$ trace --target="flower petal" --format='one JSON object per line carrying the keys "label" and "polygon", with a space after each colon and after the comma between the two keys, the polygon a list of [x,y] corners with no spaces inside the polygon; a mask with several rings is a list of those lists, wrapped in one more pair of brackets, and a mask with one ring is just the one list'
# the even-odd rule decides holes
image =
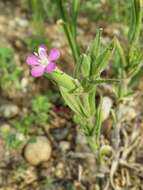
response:
{"label": "flower petal", "polygon": [[31,71],[32,76],[35,77],[39,77],[43,75],[45,70],[45,66],[44,65],[40,65],[38,66],[34,66]]}
{"label": "flower petal", "polygon": [[40,45],[38,49],[38,51],[40,59],[44,59],[48,57],[47,53],[47,49],[46,46],[42,45]]}
{"label": "flower petal", "polygon": [[46,70],[46,72],[50,73],[54,71],[56,68],[56,64],[52,62],[51,62],[47,65]]}
{"label": "flower petal", "polygon": [[53,61],[57,60],[60,56],[60,51],[58,49],[54,48],[50,51],[49,58],[48,56],[49,61]]}
{"label": "flower petal", "polygon": [[39,58],[36,56],[31,54],[31,55],[28,56],[26,60],[26,63],[29,65],[39,65],[40,63],[39,62]]}

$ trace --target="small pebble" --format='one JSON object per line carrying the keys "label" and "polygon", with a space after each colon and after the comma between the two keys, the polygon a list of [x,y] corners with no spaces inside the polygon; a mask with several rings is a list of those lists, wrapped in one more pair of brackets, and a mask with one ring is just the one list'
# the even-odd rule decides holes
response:
{"label": "small pebble", "polygon": [[31,164],[35,166],[41,163],[41,162],[48,161],[50,159],[51,155],[52,149],[51,145],[49,141],[46,137],[42,136],[40,136],[36,138],[36,142],[32,142],[26,145],[24,152],[25,159]]}
{"label": "small pebble", "polygon": [[65,174],[64,168],[64,164],[62,163],[58,163],[56,167],[55,173],[56,177],[61,178],[63,178]]}
{"label": "small pebble", "polygon": [[28,20],[22,18],[16,17],[15,20],[15,24],[17,24],[21,27],[25,28],[26,26],[27,28],[29,23]]}
{"label": "small pebble", "polygon": [[70,148],[70,143],[67,141],[61,141],[59,144],[59,146],[62,152],[65,152],[69,150]]}
{"label": "small pebble", "polygon": [[65,127],[61,127],[63,128],[57,128],[51,129],[51,133],[55,140],[60,141],[64,140],[67,136],[69,133],[69,129]]}
{"label": "small pebble", "polygon": [[136,110],[131,106],[122,104],[120,104],[118,110],[117,114],[118,118],[118,120],[122,121],[127,120],[125,121],[131,120],[135,118],[137,114]]}
{"label": "small pebble", "polygon": [[25,139],[25,138],[24,134],[20,133],[17,133],[16,136],[17,140],[22,141],[26,140]]}
{"label": "small pebble", "polygon": [[11,128],[9,124],[5,123],[1,125],[0,126],[0,133],[5,133],[9,132]]}
{"label": "small pebble", "polygon": [[80,133],[80,130],[77,134],[76,139],[76,151],[79,152],[77,151],[82,152],[89,152],[90,151],[87,140],[84,134],[82,133]]}
{"label": "small pebble", "polygon": [[3,104],[2,106],[1,104],[0,111],[0,116],[7,118],[11,118],[16,116],[17,114],[18,116],[19,110],[19,109],[17,105],[13,104]]}
{"label": "small pebble", "polygon": [[26,78],[22,78],[21,82],[21,86],[24,92],[28,91],[27,90],[27,87],[29,82],[27,78],[25,77]]}

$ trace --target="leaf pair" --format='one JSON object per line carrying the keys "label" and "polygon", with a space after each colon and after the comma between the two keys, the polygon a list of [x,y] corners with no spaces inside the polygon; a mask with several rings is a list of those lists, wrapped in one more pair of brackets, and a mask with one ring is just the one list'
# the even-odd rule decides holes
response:
{"label": "leaf pair", "polygon": [[92,44],[90,45],[85,54],[82,54],[79,61],[77,66],[76,67],[76,77],[79,78],[82,76],[82,78],[87,78],[91,77],[95,79],[100,76],[103,70],[105,70],[105,69],[109,63],[109,61],[112,56],[113,50],[114,52],[115,45],[115,41],[113,40],[106,48],[101,54],[101,36],[102,30],[98,30],[96,37]]}

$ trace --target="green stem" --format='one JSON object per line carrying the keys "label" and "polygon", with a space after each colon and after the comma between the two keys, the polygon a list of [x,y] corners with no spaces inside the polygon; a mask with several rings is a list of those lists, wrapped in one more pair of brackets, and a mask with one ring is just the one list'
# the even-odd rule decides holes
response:
{"label": "green stem", "polygon": [[[79,47],[76,39],[76,35],[74,34],[76,34],[72,29],[74,25],[74,28],[76,28],[75,23],[71,22],[70,23],[68,19],[67,19],[68,17],[65,10],[64,9],[62,0],[57,0],[55,1],[57,4],[57,6],[60,12],[61,17],[64,22],[63,24],[63,28],[67,38],[69,44],[72,52],[75,63],[77,63],[78,59],[79,59],[80,53]],[[75,29],[73,30],[75,31]]]}
{"label": "green stem", "polygon": [[129,32],[129,39],[132,44],[133,45],[137,44],[139,40],[141,29],[142,25],[143,9],[143,0],[133,0],[132,15],[132,20]]}
{"label": "green stem", "polygon": [[75,39],[76,38],[77,30],[77,26],[76,28],[77,24],[77,19],[78,13],[80,2],[80,0],[73,0],[72,7],[72,15],[73,15],[72,19],[73,25],[72,23],[73,28],[72,26],[73,30],[72,28],[73,31],[73,35]]}
{"label": "green stem", "polygon": [[142,3],[143,5],[142,0],[135,0],[136,2],[135,1],[136,8],[136,10],[137,18],[135,30],[136,29],[135,31],[134,40],[133,42],[136,44],[138,41],[140,36],[141,28],[142,21],[143,11],[143,7]]}

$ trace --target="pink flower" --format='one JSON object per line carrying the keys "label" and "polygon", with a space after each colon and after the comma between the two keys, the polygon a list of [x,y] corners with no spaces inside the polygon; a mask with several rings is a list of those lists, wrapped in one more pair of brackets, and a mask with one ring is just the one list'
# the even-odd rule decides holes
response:
{"label": "pink flower", "polygon": [[32,70],[31,68],[31,73],[33,77],[38,77],[42,76],[45,72],[48,73],[49,73],[53,72],[56,68],[56,66],[55,61],[60,57],[60,53],[58,49],[54,48],[50,51],[49,56],[47,53],[47,49],[44,45],[40,45],[38,49],[38,53],[35,53],[28,56],[26,60],[26,63],[31,66]]}

